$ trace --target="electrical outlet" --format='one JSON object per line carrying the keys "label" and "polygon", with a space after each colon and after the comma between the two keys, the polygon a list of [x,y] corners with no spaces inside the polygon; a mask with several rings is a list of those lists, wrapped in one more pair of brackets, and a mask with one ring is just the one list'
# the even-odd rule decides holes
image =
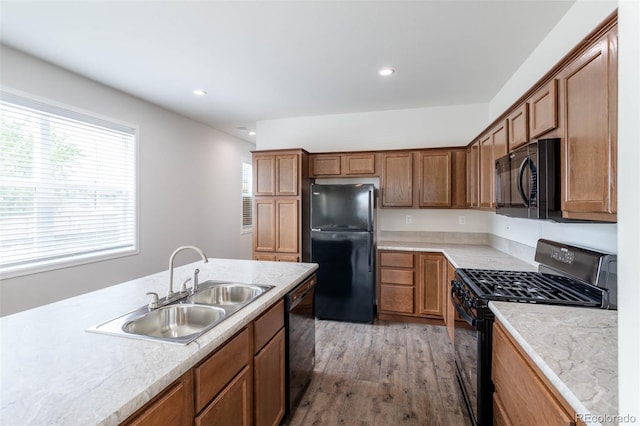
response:
{"label": "electrical outlet", "polygon": [[406,224],[411,224],[412,222],[412,215],[407,215],[406,214],[405,219]]}
{"label": "electrical outlet", "polygon": [[461,215],[460,217],[459,215],[459,223],[460,225],[464,225],[466,222],[466,217]]}

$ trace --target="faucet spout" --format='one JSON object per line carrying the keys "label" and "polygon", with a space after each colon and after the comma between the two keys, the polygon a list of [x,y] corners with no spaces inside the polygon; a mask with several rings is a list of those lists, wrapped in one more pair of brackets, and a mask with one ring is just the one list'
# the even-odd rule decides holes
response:
{"label": "faucet spout", "polygon": [[174,264],[174,259],[178,253],[184,250],[190,249],[196,251],[201,257],[204,263],[208,263],[208,259],[206,255],[202,250],[197,247],[193,246],[181,246],[174,251],[170,257],[169,264],[169,269],[170,273],[169,280],[169,291],[168,289],[167,299],[173,296],[174,292],[173,291],[173,286]]}

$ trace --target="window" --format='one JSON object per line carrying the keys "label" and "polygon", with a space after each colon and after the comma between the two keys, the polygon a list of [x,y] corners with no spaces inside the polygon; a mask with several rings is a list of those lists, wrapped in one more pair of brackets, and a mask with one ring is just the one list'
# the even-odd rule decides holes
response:
{"label": "window", "polygon": [[253,199],[252,194],[252,163],[243,162],[242,165],[242,224],[241,233],[252,232],[252,203]]}
{"label": "window", "polygon": [[137,252],[136,143],[136,129],[132,126],[112,122],[64,107],[14,94],[3,90],[0,95],[0,267],[3,277],[21,275],[125,255]]}

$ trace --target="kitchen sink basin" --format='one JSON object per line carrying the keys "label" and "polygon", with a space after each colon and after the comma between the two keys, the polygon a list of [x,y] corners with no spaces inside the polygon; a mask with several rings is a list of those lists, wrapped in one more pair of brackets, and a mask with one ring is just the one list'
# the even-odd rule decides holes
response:
{"label": "kitchen sink basin", "polygon": [[199,290],[195,294],[188,296],[186,292],[184,296],[169,304],[165,301],[156,310],[145,306],[104,323],[91,327],[87,331],[105,334],[163,341],[180,344],[188,344],[272,288],[273,286],[246,284],[229,282],[205,281],[198,286]]}
{"label": "kitchen sink basin", "polygon": [[124,332],[158,338],[182,338],[194,335],[212,327],[224,319],[226,315],[225,309],[208,306],[177,304],[162,307],[151,311],[139,318],[130,321],[124,324],[122,328]]}
{"label": "kitchen sink basin", "polygon": [[234,305],[245,304],[255,299],[271,287],[236,283],[222,283],[209,281],[201,283],[199,291],[189,298],[189,301],[196,304],[215,305]]}

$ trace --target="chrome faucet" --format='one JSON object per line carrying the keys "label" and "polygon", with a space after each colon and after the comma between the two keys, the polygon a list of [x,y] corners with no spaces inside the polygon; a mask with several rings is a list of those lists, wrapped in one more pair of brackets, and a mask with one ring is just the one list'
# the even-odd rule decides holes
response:
{"label": "chrome faucet", "polygon": [[182,251],[187,249],[191,249],[197,252],[201,256],[204,263],[208,263],[208,259],[206,255],[202,250],[197,247],[193,246],[181,246],[174,251],[171,256],[169,262],[170,277],[169,278],[169,288],[168,293],[166,299],[168,300],[174,296],[173,287],[174,262],[174,260],[177,254]]}

